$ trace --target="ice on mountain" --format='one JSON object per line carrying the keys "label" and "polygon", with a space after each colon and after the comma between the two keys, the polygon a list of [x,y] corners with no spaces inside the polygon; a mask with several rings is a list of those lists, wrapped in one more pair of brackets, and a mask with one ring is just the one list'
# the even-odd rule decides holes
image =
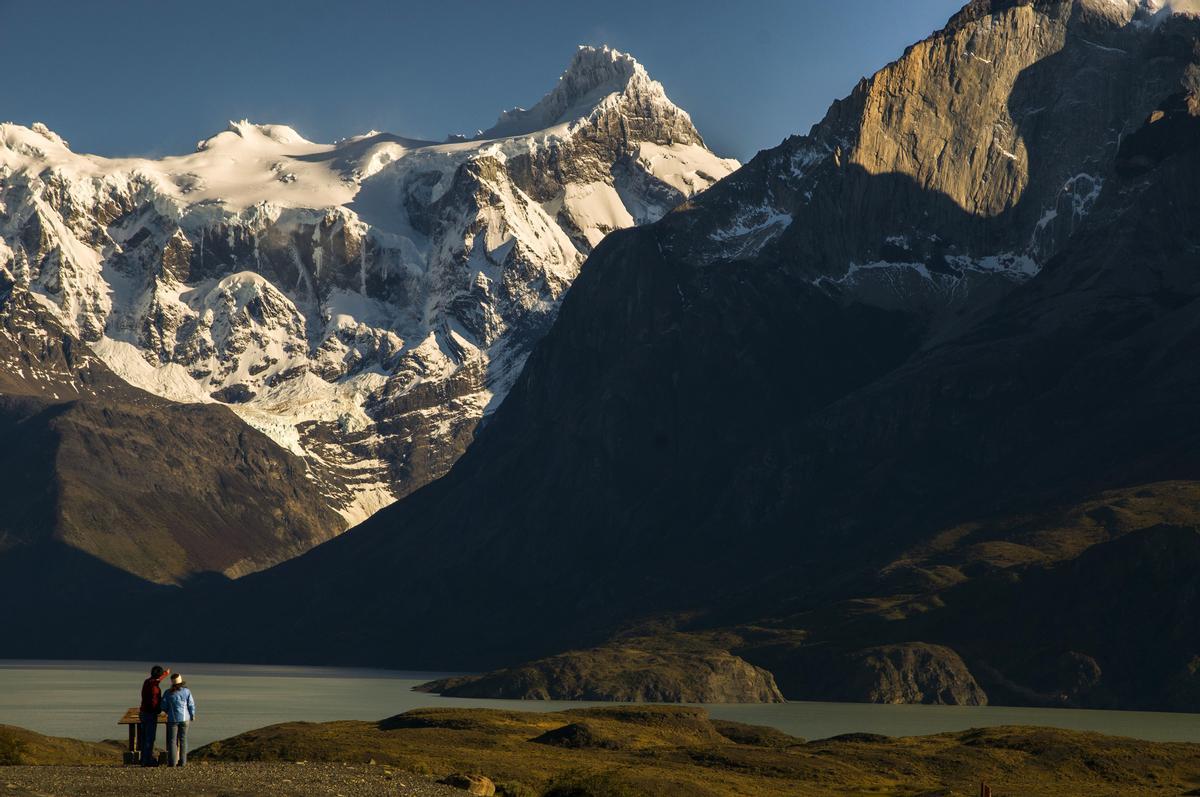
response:
{"label": "ice on mountain", "polygon": [[70,149],[68,142],[56,133],[51,130],[42,122],[34,122],[30,127],[31,130],[52,142],[66,149]]}
{"label": "ice on mountain", "polygon": [[[705,149],[686,116],[631,57],[606,48],[582,48],[556,87],[520,119],[511,136],[432,143],[372,131],[331,144],[311,143],[290,127],[241,121],[199,143],[195,152],[156,160],[75,155],[50,131],[0,124],[0,200],[9,207],[0,222],[0,264],[29,284],[35,295],[130,383],[173,400],[210,402],[226,388],[244,386],[252,396],[229,406],[248,423],[309,461],[314,479],[350,523],[391,501],[404,486],[380,451],[414,443],[381,431],[366,407],[399,413],[429,435],[467,431],[504,396],[589,251],[608,231],[654,219],[739,166]],[[513,159],[572,157],[572,138],[608,114],[638,114],[640,125],[664,125],[651,141],[615,137],[595,176],[570,182],[552,173],[536,187],[509,171]],[[29,224],[40,224],[55,249],[32,255],[16,245]],[[54,208],[38,199],[51,176],[71,200]]]}
{"label": "ice on mountain", "polygon": [[755,256],[771,241],[784,231],[791,223],[793,219],[792,215],[765,203],[761,205],[743,209],[726,224],[712,231],[709,235],[709,240],[718,245],[707,255],[707,260],[713,260],[717,258],[734,259],[749,258]]}

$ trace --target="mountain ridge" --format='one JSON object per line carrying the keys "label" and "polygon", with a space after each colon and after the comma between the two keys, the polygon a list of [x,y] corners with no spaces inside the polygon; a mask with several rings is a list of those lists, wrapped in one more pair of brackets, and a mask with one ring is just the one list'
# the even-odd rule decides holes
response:
{"label": "mountain ridge", "polygon": [[[563,79],[589,74],[586,63],[608,61],[622,68],[599,83],[569,123],[487,141],[438,144],[383,134],[355,137],[331,146],[309,142],[289,127],[238,122],[199,143],[196,152],[155,161],[76,155],[46,126],[0,128],[8,222],[0,233],[0,264],[60,307],[65,324],[133,384],[177,400],[226,403],[246,421],[312,464],[332,506],[353,522],[442,472],[466,444],[475,423],[499,401],[531,344],[548,324],[583,255],[611,229],[649,220],[730,171],[736,164],[709,154],[690,122],[634,59],[613,49],[580,48]],[[243,287],[225,282],[242,272],[257,274],[257,295],[242,299]],[[417,397],[424,387],[451,394],[439,407]],[[289,396],[277,384],[310,373]],[[135,363],[139,354],[154,372]]]}
{"label": "mountain ridge", "polygon": [[[973,1],[950,24],[850,91],[808,135],[792,137],[650,224],[614,231],[596,244],[502,403],[447,474],[309,553],[230,583],[204,583],[164,596],[164,607],[195,619],[178,657],[500,671],[444,688],[569,695],[573,678],[592,694],[628,694],[608,664],[635,646],[643,660],[673,663],[702,651],[707,659],[772,677],[786,699],[947,702],[1186,710],[1200,706],[1196,639],[1200,528],[1193,508],[1200,474],[1193,409],[1200,399],[1195,373],[1200,157],[1200,20],[1182,13],[1144,20],[1141,6],[1107,0]],[[527,197],[547,197],[546,174],[588,174],[610,137],[603,120],[557,153],[525,152],[503,163]],[[474,162],[469,183],[474,191],[498,164]],[[244,607],[282,607],[265,626]]]}
{"label": "mountain ridge", "polygon": [[[1012,3],[924,41],[834,107],[824,127],[759,155],[735,175],[651,225],[614,234],[598,246],[504,404],[450,474],[335,541],[204,600],[229,601],[317,586],[321,598],[270,638],[273,655],[306,655],[302,635],[317,627],[364,660],[479,668],[609,643],[645,625],[699,636],[730,628],[732,654],[774,673],[787,698],[830,699],[831,673],[856,671],[863,698],[910,694],[896,688],[920,666],[946,677],[917,691],[943,699],[1018,702],[1061,699],[1065,705],[1178,708],[1191,705],[1186,634],[1195,607],[1187,584],[1160,597],[1174,623],[1168,636],[1147,638],[1137,628],[1157,610],[1153,598],[1195,554],[1180,493],[1153,486],[1197,478],[1184,409],[1194,398],[1187,344],[1193,331],[1197,159],[1189,137],[1147,138],[1196,67],[1197,20],[1181,15],[1144,27],[1087,2]],[[1104,624],[1083,599],[1060,601],[1048,615],[1077,632],[1056,638],[1031,608],[1108,571],[1120,552],[1130,561],[1117,582],[1131,597],[1107,640],[1088,631]],[[1136,498],[1152,505],[1108,539],[1080,526],[1020,544],[1017,518],[1046,511],[1051,501],[1118,518]],[[951,545],[946,556],[963,560],[908,569],[890,564],[944,530],[973,527],[999,517],[993,537]],[[940,162],[911,104],[957,101],[956,84],[974,111],[940,116],[956,140]],[[964,267],[1018,245],[1038,254],[1037,269]],[[841,279],[891,246],[902,251],[866,283]],[[1137,673],[1123,637],[1161,655],[1154,672]],[[242,636],[206,642],[246,655],[261,641]],[[1038,240],[1048,210],[1060,210],[1064,235]],[[1121,166],[1153,141],[1156,150],[1137,174]],[[975,615],[1006,631],[995,644],[971,624]],[[1017,133],[997,123],[1033,112],[1014,150]],[[1087,172],[1092,183],[1063,192],[1064,180]],[[349,585],[330,575],[352,569],[367,577]],[[1178,553],[1173,570],[1155,553],[1164,545]],[[1027,105],[1049,87],[1053,105]]]}
{"label": "mountain ridge", "polygon": [[[498,405],[535,342],[549,325],[585,254],[612,229],[652,220],[737,167],[707,151],[689,119],[631,56],[610,49],[580,48],[550,97],[563,96],[563,85],[588,89],[587,102],[556,110],[563,123],[485,141],[427,142],[376,132],[330,144],[311,143],[289,126],[238,122],[198,143],[195,152],[159,160],[79,155],[44,125],[0,125],[0,275],[40,303],[69,336],[130,385],[174,402],[225,408],[279,446],[281,462],[298,456],[314,494],[349,525],[444,472],[470,442],[476,425]],[[133,572],[160,576],[153,563],[141,563]],[[208,533],[198,525],[191,532],[198,540]]]}

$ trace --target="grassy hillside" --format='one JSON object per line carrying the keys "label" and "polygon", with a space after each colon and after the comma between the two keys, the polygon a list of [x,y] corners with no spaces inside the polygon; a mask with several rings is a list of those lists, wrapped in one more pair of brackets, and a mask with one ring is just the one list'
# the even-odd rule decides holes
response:
{"label": "grassy hillside", "polygon": [[0,765],[43,765],[66,764],[114,765],[121,763],[121,755],[124,745],[118,741],[90,742],[67,738],[47,736],[12,725],[0,725]]}
{"label": "grassy hillside", "polygon": [[203,747],[193,758],[212,761],[268,761],[283,760],[371,762],[438,777],[454,772],[478,772],[495,780],[501,794],[595,796],[657,794],[721,795],[918,795],[975,793],[981,780],[990,783],[996,795],[1178,795],[1200,789],[1200,745],[1153,743],[1096,734],[1041,728],[1005,727],[900,739],[858,734],[809,743],[770,729],[712,720],[700,708],[645,706],[530,713],[494,710],[419,709],[378,722],[286,723],[253,731]]}

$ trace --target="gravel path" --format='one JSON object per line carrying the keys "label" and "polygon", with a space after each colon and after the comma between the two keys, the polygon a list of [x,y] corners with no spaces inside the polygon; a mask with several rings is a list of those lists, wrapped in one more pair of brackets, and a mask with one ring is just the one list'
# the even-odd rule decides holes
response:
{"label": "gravel path", "polygon": [[183,768],[157,768],[82,766],[0,766],[0,797],[127,797],[131,795],[187,795],[191,797],[256,797],[269,794],[302,797],[372,797],[385,795],[400,797],[464,797],[467,793],[411,774],[380,766],[306,763],[206,763],[194,762]]}

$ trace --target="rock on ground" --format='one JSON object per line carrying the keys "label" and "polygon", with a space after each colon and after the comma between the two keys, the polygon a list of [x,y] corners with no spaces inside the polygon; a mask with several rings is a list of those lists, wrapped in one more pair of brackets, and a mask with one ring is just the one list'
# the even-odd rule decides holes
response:
{"label": "rock on ground", "polygon": [[465,791],[470,794],[480,797],[493,797],[496,793],[496,787],[492,780],[483,775],[455,773],[444,778],[439,782]]}

